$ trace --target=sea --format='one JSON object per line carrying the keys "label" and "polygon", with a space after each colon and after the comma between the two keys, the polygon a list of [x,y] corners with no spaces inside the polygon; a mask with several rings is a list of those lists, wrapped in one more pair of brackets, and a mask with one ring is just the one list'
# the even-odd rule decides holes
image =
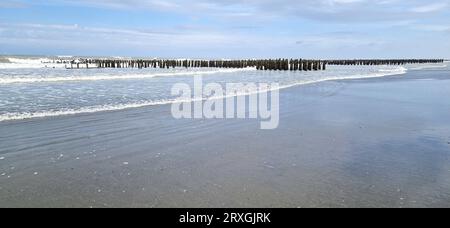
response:
{"label": "sea", "polygon": [[[410,70],[447,67],[449,63],[394,66],[328,66],[326,71],[293,72],[289,71],[259,71],[254,68],[236,69],[203,68],[139,69],[102,69],[92,66],[88,69],[67,69],[67,64],[59,63],[55,60],[64,58],[69,59],[73,57],[67,56],[0,56],[0,122],[29,119],[48,118],[59,116],[121,110],[149,106],[169,104],[182,101],[176,96],[172,95],[171,90],[178,82],[193,85],[194,76],[202,76],[203,83],[217,83],[224,86],[228,83],[277,83],[278,87],[273,89],[282,89],[301,85],[333,80],[343,80],[382,77],[396,75],[400,76],[404,75]],[[249,94],[259,91],[244,91]]]}

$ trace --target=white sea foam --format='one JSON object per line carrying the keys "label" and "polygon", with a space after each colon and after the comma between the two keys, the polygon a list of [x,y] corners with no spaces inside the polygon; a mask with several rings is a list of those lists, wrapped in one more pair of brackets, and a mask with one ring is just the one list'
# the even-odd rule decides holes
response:
{"label": "white sea foam", "polygon": [[29,69],[46,68],[44,67],[53,68],[62,68],[65,66],[64,65],[53,63],[53,60],[48,58],[27,58],[7,57],[9,58],[5,58],[9,61],[6,63],[0,63],[0,69]]}
{"label": "white sea foam", "polygon": [[345,80],[365,79],[376,78],[386,77],[387,76],[402,75],[406,74],[408,70],[404,67],[400,67],[395,69],[390,70],[386,70],[380,69],[378,73],[373,73],[364,75],[360,74],[345,76],[336,77],[328,78],[324,78],[316,80],[312,80],[303,82],[296,83],[284,86],[280,86],[279,90],[280,89],[284,89],[293,87],[301,85],[313,84],[316,83],[328,81]]}
{"label": "white sea foam", "polygon": [[85,76],[61,77],[53,77],[31,78],[0,78],[0,84],[26,83],[40,83],[59,82],[82,81],[89,81],[112,80],[120,80],[141,79],[145,79],[159,77],[183,76],[196,75],[208,75],[222,73],[234,73],[246,71],[255,71],[255,68],[244,68],[242,69],[220,69],[208,71],[194,71],[184,72],[162,73],[149,74],[119,75],[107,75]]}
{"label": "white sea foam", "polygon": [[169,104],[180,102],[191,102],[191,100],[162,100],[160,101],[152,101],[132,103],[127,104],[109,105],[95,106],[85,107],[77,109],[69,109],[54,111],[45,111],[30,113],[32,112],[20,113],[9,113],[0,115],[0,122],[4,121],[17,120],[22,120],[38,118],[52,117],[73,115],[82,114],[86,114],[99,112],[114,111],[136,108],[151,106]]}
{"label": "white sea foam", "polygon": [[444,68],[448,67],[448,64],[445,64],[447,62],[444,62],[444,64],[436,64],[426,65],[415,65],[412,67],[408,69],[413,70],[420,70],[429,69],[440,68]]}
{"label": "white sea foam", "polygon": [[42,64],[44,62],[51,62],[52,60],[48,58],[19,58],[9,57],[11,58],[7,58],[11,63],[22,64]]}
{"label": "white sea foam", "polygon": [[195,102],[205,100],[222,99],[234,96],[245,96],[258,93],[289,88],[301,85],[312,84],[327,81],[343,80],[362,79],[385,77],[385,76],[402,75],[407,73],[407,69],[403,67],[399,67],[391,70],[380,70],[376,73],[366,74],[360,74],[337,77],[329,77],[299,82],[286,85],[282,85],[276,88],[268,88],[267,90],[251,91],[247,91],[231,95],[206,98],[194,98],[187,100],[174,99],[170,100],[148,101],[124,104],[111,105],[107,105],[84,107],[76,109],[69,109],[53,111],[43,111],[31,113],[32,112],[20,113],[8,113],[0,115],[0,122],[7,121],[22,120],[38,118],[43,118],[63,116],[82,114],[87,114],[100,112],[115,111],[159,105],[164,105],[176,103],[191,102]]}

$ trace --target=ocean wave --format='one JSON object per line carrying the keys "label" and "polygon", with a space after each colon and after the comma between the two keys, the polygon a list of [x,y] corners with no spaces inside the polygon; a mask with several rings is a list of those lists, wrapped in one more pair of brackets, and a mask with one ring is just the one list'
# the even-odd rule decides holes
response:
{"label": "ocean wave", "polygon": [[0,61],[0,69],[35,69],[48,67],[62,68],[65,66],[64,65],[53,63],[53,60],[48,58],[30,58],[8,57],[3,57],[4,61]]}
{"label": "ocean wave", "polygon": [[6,58],[12,63],[23,64],[42,64],[42,62],[51,62],[52,60],[53,59],[45,58],[25,58],[9,57],[10,58]]}
{"label": "ocean wave", "polygon": [[0,122],[9,121],[25,120],[29,119],[54,117],[96,113],[101,112],[116,111],[160,105],[165,105],[177,103],[203,101],[207,100],[222,99],[230,97],[245,96],[266,92],[285,89],[297,86],[318,83],[327,81],[346,80],[364,79],[385,77],[386,76],[401,75],[406,74],[408,70],[403,67],[390,70],[379,70],[379,72],[370,74],[360,74],[337,77],[331,77],[299,82],[286,85],[281,85],[277,87],[268,87],[265,89],[254,91],[239,92],[235,94],[204,98],[194,98],[186,100],[176,99],[169,100],[149,101],[138,102],[134,103],[111,105],[92,106],[75,109],[69,109],[53,111],[44,111],[32,113],[9,113],[0,115]]}
{"label": "ocean wave", "polygon": [[48,63],[50,64],[29,64],[11,63],[0,63],[0,69],[9,69],[7,70],[14,69],[34,69],[53,68],[57,68],[64,69],[65,67],[64,65],[58,64]]}
{"label": "ocean wave", "polygon": [[408,69],[413,70],[421,70],[428,69],[441,68],[445,68],[449,66],[447,64],[443,64],[441,65],[430,65],[416,66]]}
{"label": "ocean wave", "polygon": [[116,111],[134,108],[138,108],[142,107],[167,104],[173,103],[175,101],[159,101],[155,102],[149,101],[150,102],[133,103],[129,104],[109,105],[97,106],[85,107],[77,109],[69,109],[54,111],[44,111],[32,113],[28,112],[24,113],[9,113],[0,115],[0,122],[6,121],[19,120],[24,120],[28,119],[41,118],[52,117],[65,116],[81,114],[85,114],[101,112],[112,111]]}
{"label": "ocean wave", "polygon": [[9,59],[10,58],[1,57],[0,55],[0,64],[11,64],[11,63]]}
{"label": "ocean wave", "polygon": [[112,80],[120,80],[141,79],[145,79],[159,77],[179,76],[202,75],[208,75],[222,73],[233,73],[247,71],[253,71],[257,69],[253,68],[244,68],[242,69],[219,69],[211,71],[199,71],[181,72],[165,73],[145,74],[123,75],[108,75],[86,76],[62,77],[35,78],[0,78],[0,84],[28,83],[39,83],[60,82],[83,81],[89,81]]}
{"label": "ocean wave", "polygon": [[382,69],[378,70],[378,73],[365,74],[358,74],[346,76],[335,77],[329,78],[325,78],[314,80],[295,83],[289,85],[281,86],[277,89],[285,89],[297,86],[303,85],[312,84],[328,81],[349,80],[363,79],[378,78],[389,76],[399,75],[403,75],[407,73],[408,71],[409,70],[403,67],[400,67],[396,69],[386,70]]}

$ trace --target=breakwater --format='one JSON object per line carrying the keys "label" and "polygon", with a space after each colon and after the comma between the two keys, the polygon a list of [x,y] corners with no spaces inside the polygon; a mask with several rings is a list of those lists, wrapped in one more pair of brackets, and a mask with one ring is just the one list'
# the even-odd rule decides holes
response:
{"label": "breakwater", "polygon": [[136,68],[140,69],[149,68],[158,68],[162,69],[177,68],[255,68],[259,70],[290,71],[315,71],[326,70],[328,65],[359,65],[363,66],[378,65],[394,65],[417,64],[443,63],[445,59],[369,59],[347,60],[318,60],[296,59],[265,59],[257,60],[253,59],[241,60],[191,60],[187,59],[181,60],[159,59],[148,60],[142,59],[78,59],[74,60],[57,60],[57,63],[61,63],[65,64],[67,69],[96,68]]}

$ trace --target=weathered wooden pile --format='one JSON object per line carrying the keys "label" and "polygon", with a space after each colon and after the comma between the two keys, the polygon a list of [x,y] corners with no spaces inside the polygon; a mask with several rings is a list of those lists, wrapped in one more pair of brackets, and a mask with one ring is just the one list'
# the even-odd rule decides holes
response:
{"label": "weathered wooden pile", "polygon": [[148,68],[160,68],[162,69],[177,68],[255,68],[258,70],[288,71],[313,71],[326,70],[328,65],[394,65],[415,64],[438,63],[444,62],[444,59],[366,59],[344,60],[316,60],[294,59],[270,59],[256,60],[252,59],[244,60],[192,60],[186,59],[182,60],[156,59],[149,60],[141,59],[130,59],[126,60],[120,59],[76,59],[78,60],[62,61],[61,62],[66,64],[66,68],[70,69],[93,68],[135,68],[139,69]]}
{"label": "weathered wooden pile", "polygon": [[415,64],[419,64],[438,63],[443,63],[445,59],[382,59],[384,60],[376,59],[358,59],[356,60],[326,60],[325,62],[329,65],[396,65]]}
{"label": "weathered wooden pile", "polygon": [[266,60],[87,60],[83,61],[91,64],[95,64],[99,68],[140,68],[138,69],[147,68],[174,68],[178,67],[191,68],[244,68],[253,67],[259,70],[269,70],[292,71],[311,71],[326,70],[326,62],[319,60],[287,59],[268,59]]}

